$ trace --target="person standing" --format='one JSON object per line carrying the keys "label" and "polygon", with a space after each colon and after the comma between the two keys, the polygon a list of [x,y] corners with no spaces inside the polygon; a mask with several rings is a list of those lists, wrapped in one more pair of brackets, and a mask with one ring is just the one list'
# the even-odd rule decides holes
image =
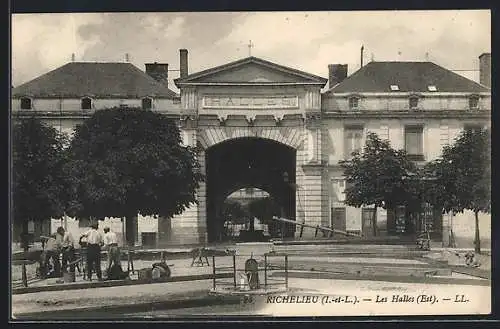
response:
{"label": "person standing", "polygon": [[82,236],[85,236],[87,241],[87,262],[88,280],[91,281],[92,275],[92,270],[95,270],[97,276],[99,280],[102,280],[101,263],[101,247],[103,244],[103,239],[102,235],[98,230],[98,224],[94,222],[91,226],[91,229],[82,234]]}
{"label": "person standing", "polygon": [[[44,238],[44,249],[41,256],[40,273],[42,278],[53,277],[60,277],[60,270],[59,253],[58,244],[56,240],[56,237],[52,235]],[[51,263],[52,261],[52,267],[50,263]]]}
{"label": "person standing", "polygon": [[58,239],[57,239],[60,245],[62,253],[62,272],[66,272],[68,267],[69,262],[69,272],[74,274],[75,270],[75,254],[74,241],[72,236],[68,231],[67,233],[63,227],[59,227],[57,230],[57,235]]}
{"label": "person standing", "polygon": [[121,269],[121,263],[120,256],[121,256],[119,247],[118,246],[118,242],[117,237],[115,233],[111,231],[109,227],[104,227],[104,245],[108,252],[108,261],[106,273],[108,273],[109,277],[110,270],[113,265],[119,266]]}

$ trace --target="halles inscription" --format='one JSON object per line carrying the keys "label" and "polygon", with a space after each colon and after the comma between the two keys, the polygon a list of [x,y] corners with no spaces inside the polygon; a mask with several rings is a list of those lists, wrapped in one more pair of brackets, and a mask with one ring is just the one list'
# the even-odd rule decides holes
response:
{"label": "halles inscription", "polygon": [[299,108],[298,100],[298,96],[203,96],[203,108],[237,108],[246,109],[250,108],[254,109],[293,108]]}

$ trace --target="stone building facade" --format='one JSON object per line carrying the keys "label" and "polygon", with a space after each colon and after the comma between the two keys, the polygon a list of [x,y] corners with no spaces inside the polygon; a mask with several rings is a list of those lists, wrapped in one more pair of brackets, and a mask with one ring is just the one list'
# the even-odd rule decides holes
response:
{"label": "stone building facade", "polygon": [[[347,65],[331,64],[328,68],[328,79],[253,57],[249,57],[200,72],[188,74],[188,50],[180,50],[180,78],[174,80],[181,95],[169,91],[164,82],[168,80],[168,64],[146,64],[146,74],[128,63],[99,64],[93,63],[71,63],[14,89],[12,101],[13,118],[34,113],[63,131],[71,132],[75,125],[94,111],[119,104],[132,105],[163,113],[179,121],[184,144],[200,147],[198,157],[208,179],[197,191],[198,203],[174,218],[157,220],[157,240],[163,244],[191,244],[217,241],[218,214],[221,201],[231,193],[242,188],[258,187],[282,201],[282,216],[313,225],[334,226],[343,230],[370,234],[368,229],[372,209],[358,209],[345,206],[343,192],[345,185],[338,162],[363,145],[368,132],[372,131],[389,140],[394,148],[405,148],[415,161],[422,163],[439,157],[442,147],[451,142],[465,127],[490,126],[491,100],[488,54],[480,56],[481,83],[476,83],[430,62],[371,62],[347,77]],[[401,233],[398,225],[399,213],[379,210],[379,229],[382,234],[392,235]],[[446,241],[450,225],[449,216],[431,216],[436,240]],[[71,74],[86,78],[75,79],[75,85],[69,88],[60,82],[57,71],[75,64]],[[115,76],[107,80],[100,78],[95,67],[114,66]],[[96,79],[105,93],[87,90]],[[134,74],[136,83],[124,84],[119,81]],[[229,166],[222,156],[228,158],[237,153]],[[298,234],[287,227],[288,237]],[[223,173],[217,172],[218,168],[230,168]],[[304,231],[305,238],[315,233]],[[70,74],[64,70],[62,76]]]}

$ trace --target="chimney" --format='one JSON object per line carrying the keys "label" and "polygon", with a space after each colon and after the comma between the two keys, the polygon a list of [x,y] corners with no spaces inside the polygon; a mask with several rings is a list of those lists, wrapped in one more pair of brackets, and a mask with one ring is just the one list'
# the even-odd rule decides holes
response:
{"label": "chimney", "polygon": [[491,53],[484,53],[479,56],[479,62],[480,80],[480,84],[489,87],[487,88],[491,88]]}
{"label": "chimney", "polygon": [[166,63],[159,63],[155,62],[155,63],[145,63],[146,73],[157,81],[168,87],[168,64]]}
{"label": "chimney", "polygon": [[186,49],[180,49],[180,78],[183,78],[187,76],[188,74],[188,50]]}
{"label": "chimney", "polygon": [[329,88],[333,87],[344,80],[347,76],[348,66],[347,64],[330,64],[328,65],[329,75]]}

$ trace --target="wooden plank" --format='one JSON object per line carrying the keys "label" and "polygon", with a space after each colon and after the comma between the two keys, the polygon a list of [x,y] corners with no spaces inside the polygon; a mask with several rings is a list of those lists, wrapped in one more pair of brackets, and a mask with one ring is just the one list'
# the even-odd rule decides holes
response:
{"label": "wooden plank", "polygon": [[304,223],[296,222],[296,221],[283,218],[278,218],[280,217],[273,216],[273,220],[279,221],[282,222],[311,228],[318,230],[342,234],[348,236],[353,236],[360,237],[360,235],[354,233],[350,233],[348,232],[335,229],[321,226],[316,226]]}

